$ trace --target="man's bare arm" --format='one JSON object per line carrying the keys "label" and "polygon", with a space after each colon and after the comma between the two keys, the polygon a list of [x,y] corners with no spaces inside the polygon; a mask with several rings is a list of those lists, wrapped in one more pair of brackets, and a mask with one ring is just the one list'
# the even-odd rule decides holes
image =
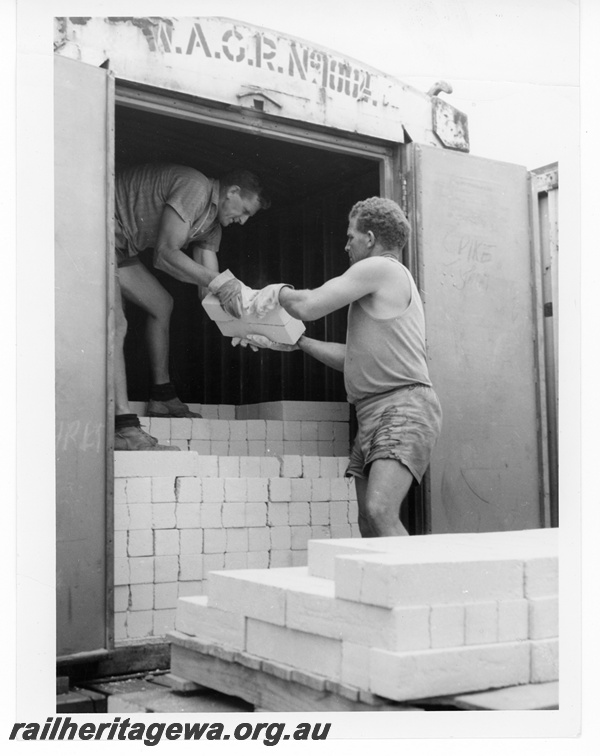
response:
{"label": "man's bare arm", "polygon": [[302,335],[297,343],[298,348],[307,354],[321,362],[329,367],[343,372],[346,348],[345,344],[318,341]]}

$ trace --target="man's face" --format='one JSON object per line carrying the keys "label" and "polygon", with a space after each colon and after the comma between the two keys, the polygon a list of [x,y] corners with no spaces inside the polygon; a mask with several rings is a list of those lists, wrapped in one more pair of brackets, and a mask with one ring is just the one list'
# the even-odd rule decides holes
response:
{"label": "man's face", "polygon": [[369,245],[371,238],[368,233],[363,233],[356,228],[356,217],[350,218],[347,234],[347,242],[345,249],[349,257],[349,263],[351,265],[369,256],[371,249]]}
{"label": "man's face", "polygon": [[260,202],[256,194],[242,194],[240,188],[241,187],[233,186],[228,188],[225,194],[219,201],[218,217],[219,223],[223,226],[227,226],[233,223],[238,223],[242,225],[260,209]]}

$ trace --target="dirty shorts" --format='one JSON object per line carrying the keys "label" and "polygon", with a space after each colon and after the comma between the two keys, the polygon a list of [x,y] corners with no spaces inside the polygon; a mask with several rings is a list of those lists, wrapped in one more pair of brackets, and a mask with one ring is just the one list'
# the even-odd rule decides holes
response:
{"label": "dirty shorts", "polygon": [[431,453],[441,431],[442,413],[438,397],[433,388],[418,383],[394,391],[361,400],[356,405],[358,429],[345,475],[366,478],[371,463],[378,459],[395,459],[405,465],[419,484],[429,464]]}
{"label": "dirty shorts", "polygon": [[139,263],[140,261],[136,253],[131,250],[129,243],[124,233],[122,225],[115,215],[114,222],[115,248],[115,256],[118,269],[119,268]]}

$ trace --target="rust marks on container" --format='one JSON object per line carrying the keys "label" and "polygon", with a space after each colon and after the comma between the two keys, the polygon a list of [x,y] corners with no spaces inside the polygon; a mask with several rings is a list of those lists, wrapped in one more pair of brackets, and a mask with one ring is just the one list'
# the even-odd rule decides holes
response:
{"label": "rust marks on container", "polygon": [[158,49],[158,41],[161,34],[165,34],[169,38],[173,27],[173,20],[165,17],[107,17],[106,22],[110,24],[116,25],[120,23],[128,23],[135,27],[140,28],[147,42],[151,52],[156,52]]}
{"label": "rust marks on container", "polygon": [[431,98],[432,105],[433,125],[433,131],[444,146],[451,149],[465,152],[469,152],[469,140],[467,116],[463,113],[445,101],[435,96]]}

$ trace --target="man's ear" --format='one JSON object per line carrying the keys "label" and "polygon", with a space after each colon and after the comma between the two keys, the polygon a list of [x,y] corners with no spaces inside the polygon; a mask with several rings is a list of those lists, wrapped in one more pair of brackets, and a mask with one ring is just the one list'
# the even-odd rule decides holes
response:
{"label": "man's ear", "polygon": [[370,247],[374,246],[375,242],[375,238],[373,232],[369,230],[365,233],[367,233],[368,241],[368,246]]}
{"label": "man's ear", "polygon": [[241,191],[241,188],[237,185],[233,185],[227,188],[227,197],[237,194],[239,195]]}

